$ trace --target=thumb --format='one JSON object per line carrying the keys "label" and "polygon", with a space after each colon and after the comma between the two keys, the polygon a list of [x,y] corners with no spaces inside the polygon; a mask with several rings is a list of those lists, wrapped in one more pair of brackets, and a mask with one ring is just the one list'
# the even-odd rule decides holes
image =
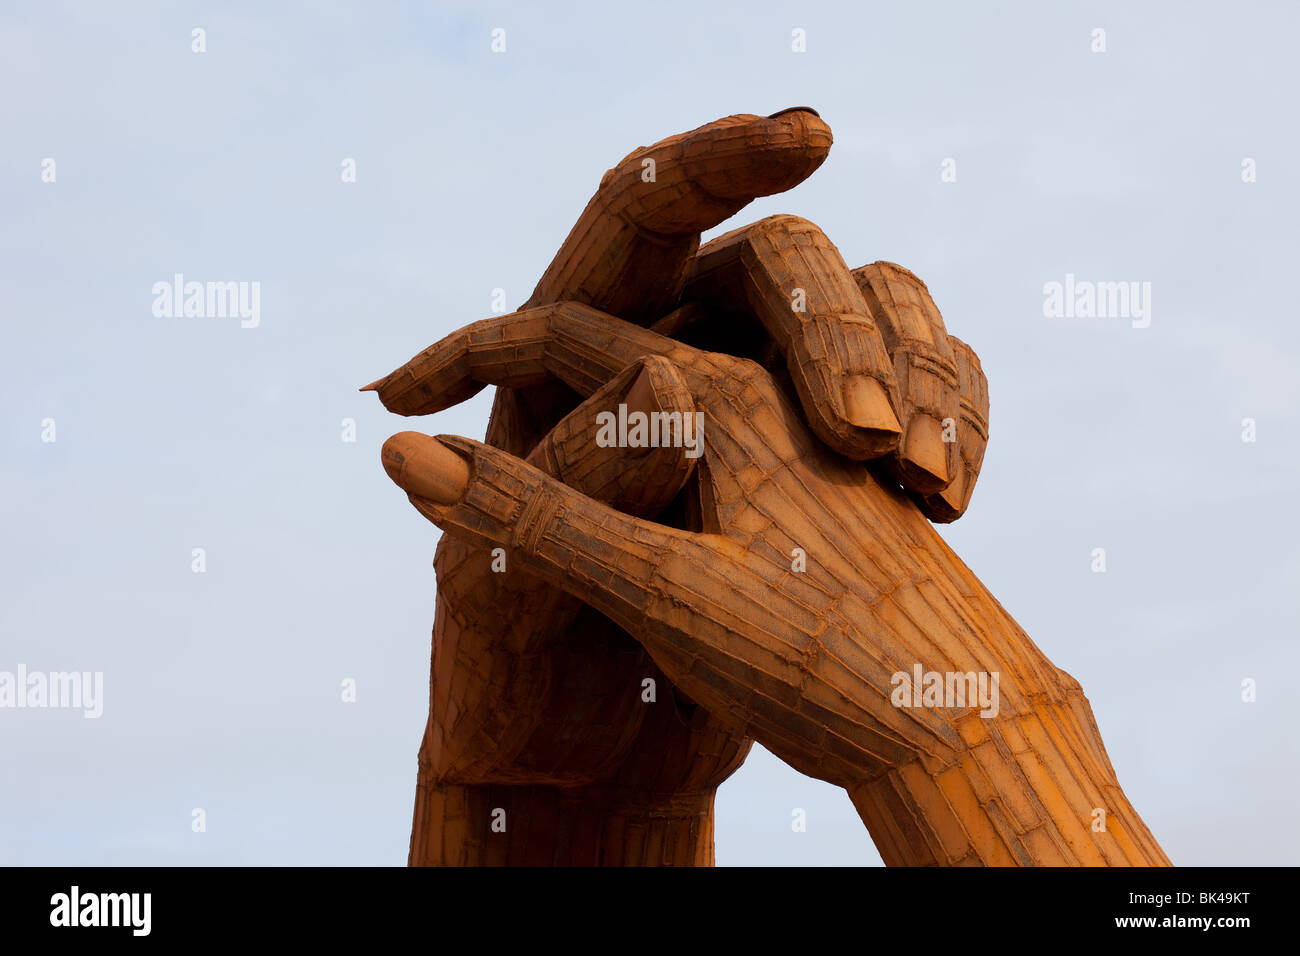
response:
{"label": "thumb", "polygon": [[694,536],[622,513],[569,487],[509,453],[460,436],[430,436],[405,431],[386,440],[382,452],[383,468],[424,516],[447,533],[482,546],[509,548],[530,571],[593,605],[629,630],[651,601],[650,584],[668,546],[690,549]]}

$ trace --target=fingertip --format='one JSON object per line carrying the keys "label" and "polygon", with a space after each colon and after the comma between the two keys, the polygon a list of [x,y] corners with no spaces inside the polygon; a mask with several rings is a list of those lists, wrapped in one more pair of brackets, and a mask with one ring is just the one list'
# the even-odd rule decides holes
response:
{"label": "fingertip", "polygon": [[945,524],[954,522],[963,516],[968,508],[974,482],[974,478],[965,467],[960,467],[957,475],[947,488],[935,494],[923,495],[913,492],[913,499],[926,517],[934,523]]}
{"label": "fingertip", "polygon": [[787,191],[809,177],[825,160],[834,141],[830,126],[812,109],[796,107],[765,117],[749,116],[739,136],[729,127],[718,126],[713,141],[701,140],[716,152],[706,157],[704,167],[691,178],[711,196],[729,200],[748,202],[755,198]]}
{"label": "fingertip", "polygon": [[872,433],[877,440],[890,443],[891,448],[896,445],[902,433],[902,428],[894,411],[887,391],[879,381],[864,373],[846,376],[842,386],[842,396],[847,421],[851,424]]}
{"label": "fingertip", "polygon": [[794,135],[797,144],[806,148],[821,151],[824,155],[833,143],[833,135],[830,127],[815,110],[805,107],[795,107],[770,115],[767,120],[780,120],[779,125],[787,129]]}
{"label": "fingertip", "polygon": [[416,432],[410,431],[395,434],[385,442],[381,451],[382,465],[392,481],[409,494],[426,499],[438,505],[452,505],[460,501],[468,487],[470,475],[469,463],[464,456],[439,439]]}
{"label": "fingertip", "polygon": [[939,493],[937,497],[941,498],[953,512],[953,520],[964,512],[967,504],[969,483],[966,468],[958,467],[956,475],[948,486]]}
{"label": "fingertip", "polygon": [[898,464],[904,484],[921,494],[939,494],[951,483],[952,475],[949,466],[948,442],[944,441],[944,428],[937,418],[927,413],[919,412],[914,414],[908,425],[899,450]]}
{"label": "fingertip", "polygon": [[938,495],[924,496],[911,492],[912,499],[926,518],[934,524],[947,524],[952,523],[962,516],[962,512],[954,509],[943,499]]}
{"label": "fingertip", "polygon": [[774,119],[790,113],[803,112],[811,113],[815,117],[820,119],[820,115],[817,111],[810,107],[804,106],[797,106],[783,109],[768,115],[768,119]]}

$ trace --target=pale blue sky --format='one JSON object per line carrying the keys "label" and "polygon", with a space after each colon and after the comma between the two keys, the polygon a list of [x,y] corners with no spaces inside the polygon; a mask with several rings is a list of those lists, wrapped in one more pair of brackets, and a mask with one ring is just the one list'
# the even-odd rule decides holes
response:
{"label": "pale blue sky", "polygon": [[[5,3],[0,11],[0,530],[0,669],[104,671],[104,715],[0,709],[0,864],[404,864],[427,689],[436,528],[419,518],[381,470],[377,451],[387,435],[411,426],[355,390],[451,330],[488,314],[494,287],[521,304],[607,168],[634,148],[727,114],[813,105],[833,128],[837,144],[818,174],[789,194],[756,202],[723,228],[784,211],[817,221],[852,265],[891,258],[925,278],[952,331],[976,347],[991,383],[991,442],[970,514],[943,534],[1052,660],[1083,682],[1123,787],[1176,864],[1295,863],[1297,619],[1298,326],[1292,279],[1297,258],[1296,8],[1288,4],[1126,4],[596,3],[549,14],[534,4]],[[872,864],[880,861],[847,797],[756,750],[718,795],[718,863]],[[261,282],[261,323],[153,317],[151,286],[179,272],[196,279]],[[1152,283],[1152,326],[1115,319],[1045,319],[1042,286],[1065,278]],[[490,395],[414,426],[482,437]],[[358,703],[339,703],[342,678],[357,679]],[[1258,702],[1241,703],[1241,679],[1258,680]],[[507,53],[489,52],[492,28],[507,30]],[[193,547],[207,549],[207,573],[190,572]],[[343,158],[356,158],[357,183],[339,182]],[[1089,571],[1093,548],[1106,548],[1108,572]],[[344,417],[357,420],[357,443],[339,441]],[[807,833],[790,831],[794,807],[808,810]],[[192,28],[205,28],[207,53],[191,53]],[[792,29],[807,30],[807,53],[790,51]],[[207,810],[207,832],[191,833],[193,807]],[[1244,417],[1257,420],[1258,441],[1241,442]],[[57,442],[41,443],[44,418],[57,420]],[[1258,182],[1241,182],[1245,157],[1257,161]],[[946,157],[957,161],[957,182],[939,181]],[[41,182],[42,159],[56,160],[57,181]],[[1096,27],[1106,30],[1106,53],[1089,50]]]}

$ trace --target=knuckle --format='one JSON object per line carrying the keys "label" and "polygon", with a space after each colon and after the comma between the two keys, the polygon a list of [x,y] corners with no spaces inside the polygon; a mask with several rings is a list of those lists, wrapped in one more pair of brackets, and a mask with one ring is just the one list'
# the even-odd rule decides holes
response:
{"label": "knuckle", "polygon": [[1079,681],[1067,672],[1059,667],[1055,667],[1055,675],[1060,688],[1067,697],[1081,697],[1086,699],[1082,686]]}
{"label": "knuckle", "polygon": [[918,275],[911,270],[897,263],[887,260],[879,260],[862,268],[866,270],[874,270],[915,285],[929,295],[928,286]]}
{"label": "knuckle", "polygon": [[752,359],[727,355],[723,353],[710,353],[710,357],[719,370],[729,378],[742,381],[753,381],[767,378],[768,374],[762,365]]}
{"label": "knuckle", "polygon": [[790,214],[776,214],[760,220],[753,225],[752,232],[769,235],[778,233],[799,232],[815,232],[820,234],[822,230],[814,223],[802,217]]}

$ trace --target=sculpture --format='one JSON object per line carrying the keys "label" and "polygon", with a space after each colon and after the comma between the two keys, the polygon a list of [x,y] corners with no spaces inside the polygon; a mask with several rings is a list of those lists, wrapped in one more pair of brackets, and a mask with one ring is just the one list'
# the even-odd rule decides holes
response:
{"label": "sculpture", "polygon": [[371,386],[389,410],[410,416],[440,411],[493,384],[498,390],[485,443],[405,431],[384,444],[383,466],[420,512],[441,528],[430,715],[421,749],[411,864],[712,864],[713,794],[757,740],[796,769],[846,788],[887,865],[1169,864],[1169,860],[1122,793],[1079,683],[1051,664],[928,523],[960,517],[971,500],[987,440],[988,390],[975,352],[948,334],[924,284],[904,268],[883,261],[852,271],[816,225],[789,215],[772,217],[699,246],[699,235],[758,197],[792,188],[822,163],[832,132],[814,111],[798,107],[768,117],[732,116],[634,152],[610,171],[523,309],[460,329]]}

